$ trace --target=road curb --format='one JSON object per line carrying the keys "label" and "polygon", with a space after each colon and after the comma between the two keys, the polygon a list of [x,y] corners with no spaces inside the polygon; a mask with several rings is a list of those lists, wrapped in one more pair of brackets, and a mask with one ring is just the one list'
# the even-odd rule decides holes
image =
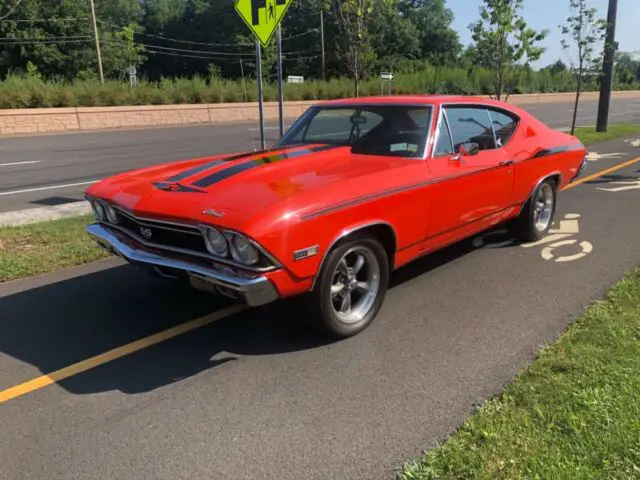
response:
{"label": "road curb", "polygon": [[75,217],[92,213],[91,205],[86,201],[80,201],[72,203],[61,205],[14,211],[4,213],[0,213],[0,227],[12,227],[66,218]]}

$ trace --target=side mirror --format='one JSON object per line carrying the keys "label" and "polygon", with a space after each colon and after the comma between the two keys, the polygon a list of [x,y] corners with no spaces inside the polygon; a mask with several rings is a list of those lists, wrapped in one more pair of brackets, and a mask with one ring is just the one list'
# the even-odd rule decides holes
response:
{"label": "side mirror", "polygon": [[473,156],[477,155],[480,151],[480,146],[476,143],[465,143],[459,146],[459,154],[462,156]]}

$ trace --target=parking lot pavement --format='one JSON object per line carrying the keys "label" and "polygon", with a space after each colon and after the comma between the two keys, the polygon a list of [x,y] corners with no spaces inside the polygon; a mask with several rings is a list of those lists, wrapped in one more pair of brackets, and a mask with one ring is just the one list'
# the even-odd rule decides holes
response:
{"label": "parking lot pavement", "polygon": [[[0,399],[12,387],[37,379],[44,385],[0,402],[0,479],[93,478],[391,479],[395,469],[453,431],[480,401],[495,393],[530,361],[541,345],[559,336],[573,318],[627,271],[640,264],[638,206],[640,199],[640,162],[629,162],[640,156],[640,144],[616,141],[595,146],[584,179],[591,180],[561,193],[555,228],[545,240],[532,246],[513,243],[500,229],[467,240],[396,271],[381,315],[364,333],[342,342],[326,343],[298,328],[299,313],[283,305],[228,314],[229,303],[149,278],[118,259],[0,286]],[[110,359],[104,353],[197,320],[204,326]],[[46,375],[67,367],[67,376],[46,387]],[[90,359],[93,363],[83,373],[74,374],[73,366]],[[607,175],[590,178],[603,170]]]}

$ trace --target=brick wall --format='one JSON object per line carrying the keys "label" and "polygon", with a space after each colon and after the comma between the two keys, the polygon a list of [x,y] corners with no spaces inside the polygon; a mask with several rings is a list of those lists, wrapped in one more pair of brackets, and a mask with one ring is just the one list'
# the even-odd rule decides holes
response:
{"label": "brick wall", "polygon": [[[258,103],[230,103],[224,104],[146,106],[61,108],[38,109],[0,110],[0,136],[5,136],[74,131],[84,131],[126,128],[149,127],[211,123],[254,122],[258,120]],[[530,95],[513,95],[508,102],[518,105],[553,102],[570,102],[573,98],[573,94],[534,94]],[[296,118],[316,102],[310,101],[285,102],[284,109],[285,117]],[[264,110],[265,120],[274,120],[278,119],[278,106],[276,102],[266,102]],[[632,92],[614,92],[614,98],[640,98],[640,91]],[[582,100],[593,100],[598,98],[598,93],[590,92],[583,95]]]}

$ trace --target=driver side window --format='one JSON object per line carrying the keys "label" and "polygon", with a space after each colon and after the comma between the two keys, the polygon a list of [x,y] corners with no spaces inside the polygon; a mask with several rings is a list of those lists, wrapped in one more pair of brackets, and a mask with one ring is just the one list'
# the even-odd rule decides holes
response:
{"label": "driver side window", "polygon": [[467,143],[475,143],[479,145],[481,151],[486,150],[496,149],[496,144],[490,116],[487,108],[477,107],[446,107],[445,112],[449,123],[455,153],[458,153],[461,145]]}
{"label": "driver side window", "polygon": [[[303,133],[302,141],[315,141],[329,143],[347,143],[351,135],[355,135],[356,138],[360,138],[372,129],[382,122],[382,117],[372,112],[345,108],[333,110],[329,109],[320,111],[309,125],[308,129]],[[352,119],[356,115],[362,120],[354,126]]]}

